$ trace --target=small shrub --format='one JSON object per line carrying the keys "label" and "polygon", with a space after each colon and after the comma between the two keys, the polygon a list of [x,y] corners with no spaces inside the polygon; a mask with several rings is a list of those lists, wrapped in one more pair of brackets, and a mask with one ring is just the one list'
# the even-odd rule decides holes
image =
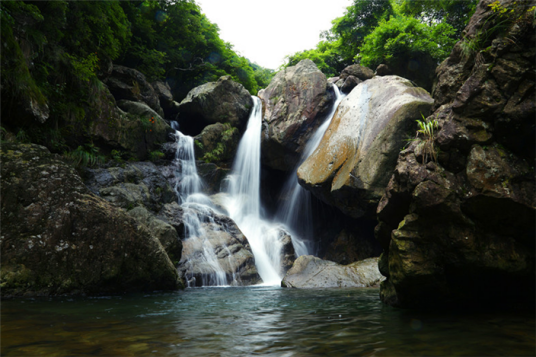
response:
{"label": "small shrub", "polygon": [[437,160],[437,156],[436,151],[434,147],[435,135],[435,130],[438,129],[438,124],[437,120],[433,119],[431,120],[425,119],[421,113],[423,120],[415,120],[418,124],[419,128],[417,131],[417,137],[422,133],[424,137],[424,140],[421,145],[424,145],[423,149],[424,153],[423,160],[423,164],[427,162],[429,155],[435,163]]}
{"label": "small shrub", "polygon": [[155,162],[159,160],[164,158],[165,154],[160,151],[153,151],[149,153],[149,157],[152,162]]}
{"label": "small shrub", "polygon": [[64,157],[71,161],[74,165],[79,167],[92,166],[103,163],[105,158],[97,153],[101,150],[92,144],[86,144],[83,146],[79,146],[76,150],[69,152],[64,152]]}

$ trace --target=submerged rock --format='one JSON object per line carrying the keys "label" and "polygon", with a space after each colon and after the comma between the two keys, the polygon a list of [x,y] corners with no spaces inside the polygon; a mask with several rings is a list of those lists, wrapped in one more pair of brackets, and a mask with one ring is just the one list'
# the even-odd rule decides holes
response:
{"label": "submerged rock", "polygon": [[260,91],[258,95],[263,104],[264,118],[262,142],[262,163],[271,168],[284,171],[292,169],[298,162],[308,140],[320,124],[333,100],[326,77],[311,60],[302,60],[295,66],[286,68],[276,74],[267,88]]}
{"label": "submerged rock", "polygon": [[372,216],[396,165],[396,160],[401,149],[406,143],[407,138],[414,135],[416,128],[415,119],[422,119],[422,114],[428,114],[433,101],[426,91],[413,85],[410,81],[396,76],[374,77],[359,84],[340,104],[322,140],[314,153],[305,160],[298,170],[299,183],[325,202],[338,208],[345,213],[353,217]]}
{"label": "submerged rock", "polygon": [[434,143],[440,150],[436,161],[424,156],[420,138],[400,153],[395,171],[377,209],[379,222],[375,235],[384,248],[381,265],[382,274],[389,278],[381,285],[380,298],[388,304],[404,307],[443,306],[447,304],[480,306],[489,303],[502,305],[525,302],[533,307],[535,296],[535,236],[536,214],[534,162],[535,77],[523,75],[535,71],[536,35],[533,12],[508,0],[500,5],[514,10],[504,15],[504,34],[481,45],[487,50],[468,54],[462,50],[470,40],[491,29],[496,15],[490,7],[492,0],[485,0],[480,2],[474,15],[464,32],[464,39],[455,46],[450,56],[438,68],[438,79],[434,94],[436,110],[430,118],[438,121],[439,126]]}
{"label": "submerged rock", "polygon": [[178,109],[179,113],[177,119],[179,123],[181,132],[193,136],[198,134],[208,125],[218,123],[227,123],[242,130],[245,128],[250,111],[253,106],[253,101],[248,91],[240,84],[231,80],[231,76],[223,76],[216,82],[210,82],[197,87],[191,90],[186,97],[180,104]]}
{"label": "submerged rock", "polygon": [[378,286],[381,281],[385,279],[380,273],[378,269],[378,262],[379,258],[370,258],[347,265],[340,265],[336,263],[308,255],[309,256],[300,256],[294,263],[291,269],[288,271],[281,284],[283,287],[296,288],[333,288],[356,287],[369,287]]}
{"label": "submerged rock", "polygon": [[130,291],[171,290],[182,286],[178,273],[158,240],[143,226],[123,212],[90,192],[74,170],[43,147],[34,145],[3,144],[1,149],[2,169],[2,235],[0,244],[1,256],[1,296],[24,296],[74,294],[105,294]]}

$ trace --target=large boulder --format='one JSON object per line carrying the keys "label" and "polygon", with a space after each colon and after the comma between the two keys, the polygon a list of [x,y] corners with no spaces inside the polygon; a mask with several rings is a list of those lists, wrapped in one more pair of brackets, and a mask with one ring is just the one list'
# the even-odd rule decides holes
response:
{"label": "large boulder", "polygon": [[396,160],[401,149],[406,143],[407,138],[415,134],[416,120],[429,113],[433,101],[426,91],[413,85],[410,81],[397,76],[375,77],[361,83],[342,101],[321,142],[313,154],[307,158],[298,170],[299,183],[325,202],[338,208],[345,213],[353,217],[372,216],[396,165]]}
{"label": "large boulder", "polygon": [[218,123],[228,123],[232,126],[243,130],[246,126],[249,113],[253,106],[253,100],[247,90],[240,84],[231,80],[231,76],[223,76],[216,82],[210,82],[197,87],[191,90],[186,97],[180,104],[178,109],[179,113],[177,117],[181,132],[190,135],[197,135],[208,125]]}
{"label": "large boulder", "polygon": [[279,170],[287,171],[293,168],[298,162],[308,140],[325,117],[326,112],[332,103],[333,96],[330,91],[326,77],[311,60],[303,60],[295,66],[289,67],[277,73],[267,88],[260,91],[258,95],[263,104],[264,116],[262,143],[262,162],[269,167]]}
{"label": "large boulder", "polygon": [[[490,8],[491,0],[482,0],[465,30],[465,38],[456,44],[449,58],[440,65],[434,94],[436,110],[430,118],[438,121],[440,129],[433,139],[439,153],[435,161],[427,154],[421,137],[400,154],[394,174],[378,207],[379,224],[374,231],[384,250],[380,263],[380,270],[387,278],[380,288],[381,299],[388,304],[405,307],[443,306],[447,304],[481,306],[487,303],[504,305],[526,302],[533,307],[535,296],[535,217],[536,209],[534,167],[534,132],[536,109],[534,76],[525,74],[535,72],[536,36],[533,12],[509,0],[501,2],[501,6],[510,8],[513,12],[497,13]],[[482,41],[482,51],[467,52],[471,42],[493,29],[499,22],[505,29]]]}
{"label": "large boulder", "polygon": [[179,266],[179,270],[189,286],[232,285],[251,285],[261,282],[255,263],[254,257],[249,243],[234,221],[228,217],[219,214],[207,206],[196,204],[187,204],[182,206],[185,232],[187,236],[183,243],[183,253]]}
{"label": "large boulder", "polygon": [[347,265],[341,265],[309,255],[305,256],[300,256],[294,263],[291,269],[288,271],[281,284],[283,287],[294,288],[338,288],[361,287],[374,287],[379,285],[385,279],[380,273],[378,269],[378,258],[370,258]]}
{"label": "large boulder", "polygon": [[165,115],[160,105],[159,96],[152,86],[147,80],[144,74],[135,69],[130,68],[118,65],[113,65],[112,73],[103,81],[106,84],[116,100],[122,100],[137,101],[145,103],[162,117]]}
{"label": "large boulder", "polygon": [[150,231],[123,212],[91,193],[74,170],[43,147],[35,145],[3,144],[1,149],[2,173],[1,191],[2,197],[1,278],[1,296],[30,296],[41,295],[118,293],[127,291],[166,290],[176,289],[182,286],[177,271],[158,240]]}

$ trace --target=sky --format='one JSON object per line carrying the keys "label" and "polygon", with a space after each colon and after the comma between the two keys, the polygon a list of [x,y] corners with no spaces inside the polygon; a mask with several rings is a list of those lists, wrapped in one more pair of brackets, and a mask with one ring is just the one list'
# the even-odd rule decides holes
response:
{"label": "sky", "polygon": [[351,5],[352,0],[228,0],[197,0],[196,2],[210,21],[218,25],[220,29],[220,38],[234,45],[234,50],[240,55],[265,68],[276,69],[284,63],[284,57],[295,52],[314,48],[320,40],[320,33],[331,28],[331,21],[343,15],[346,8]]}

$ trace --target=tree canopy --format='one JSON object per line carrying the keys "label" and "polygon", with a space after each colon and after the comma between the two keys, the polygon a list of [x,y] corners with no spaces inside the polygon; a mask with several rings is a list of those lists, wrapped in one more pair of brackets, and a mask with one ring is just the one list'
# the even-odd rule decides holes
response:
{"label": "tree canopy", "polygon": [[306,58],[311,59],[327,76],[335,76],[347,66],[356,63],[372,66],[382,63],[388,64],[394,60],[403,61],[406,56],[425,55],[439,62],[447,56],[455,42],[459,39],[464,28],[475,10],[478,0],[353,0],[353,4],[347,8],[343,16],[333,20],[331,29],[321,34],[321,40],[314,49],[300,51],[288,56],[285,66],[290,66]]}

